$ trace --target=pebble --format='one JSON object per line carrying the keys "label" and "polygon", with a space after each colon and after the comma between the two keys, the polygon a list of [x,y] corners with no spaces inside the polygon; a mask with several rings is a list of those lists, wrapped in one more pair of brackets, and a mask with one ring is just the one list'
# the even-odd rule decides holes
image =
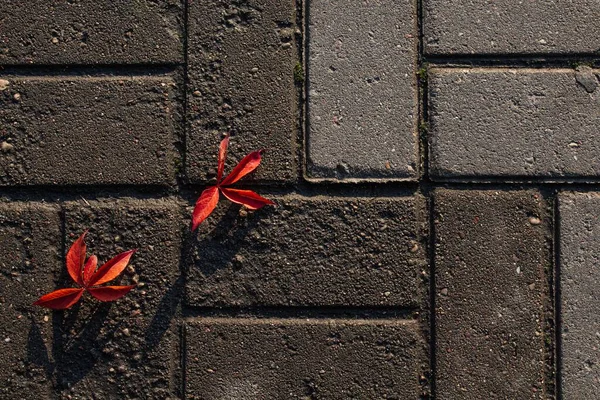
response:
{"label": "pebble", "polygon": [[443,288],[441,291],[441,293],[443,296],[447,296],[448,294],[448,290],[447,288]]}
{"label": "pebble", "polygon": [[576,79],[577,83],[581,85],[588,93],[593,93],[598,86],[598,80],[594,74],[592,68],[588,66],[579,66],[576,70]]}
{"label": "pebble", "polygon": [[4,339],[4,341],[5,343],[9,343],[11,341],[10,337],[8,337]]}
{"label": "pebble", "polygon": [[6,153],[11,151],[14,147],[13,145],[7,142],[2,142],[2,144],[0,146],[1,150]]}
{"label": "pebble", "polygon": [[58,38],[54,37],[52,39],[52,43],[57,44],[59,42]]}
{"label": "pebble", "polygon": [[541,220],[539,218],[535,217],[529,217],[529,223],[532,225],[539,225],[541,224]]}
{"label": "pebble", "polygon": [[199,97],[201,96],[201,92],[199,90],[195,90],[192,94],[194,95],[192,96]]}
{"label": "pebble", "polygon": [[10,82],[9,81],[4,79],[0,79],[0,91],[6,90],[8,87]]}
{"label": "pebble", "polygon": [[13,96],[13,99],[16,101],[20,101],[21,99],[21,95],[19,93],[15,93]]}

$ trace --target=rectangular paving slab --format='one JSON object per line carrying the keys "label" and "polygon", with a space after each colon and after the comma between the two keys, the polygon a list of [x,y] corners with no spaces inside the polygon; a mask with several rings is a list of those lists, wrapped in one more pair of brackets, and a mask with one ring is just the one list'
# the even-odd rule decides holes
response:
{"label": "rectangular paving slab", "polygon": [[418,104],[416,81],[417,41],[416,2],[409,0],[380,0],[375,2],[337,1],[315,0],[308,3],[308,48],[307,52],[308,78],[307,174],[309,178],[324,179],[366,179],[377,178],[415,180],[418,174],[418,147],[417,132]]}
{"label": "rectangular paving slab", "polygon": [[80,306],[66,313],[58,325],[61,335],[55,339],[54,346],[60,356],[58,360],[57,380],[63,393],[78,398],[88,398],[92,392],[97,398],[141,398],[164,399],[177,397],[179,383],[175,381],[179,355],[177,351],[179,340],[176,320],[179,316],[178,307],[183,286],[179,268],[181,243],[181,209],[176,202],[169,200],[144,200],[122,199],[110,200],[69,202],[65,206],[66,243],[68,247],[85,229],[89,229],[88,240],[88,255],[97,254],[100,265],[123,251],[138,248],[124,273],[109,284],[120,285],[138,284],[135,288],[124,297],[114,302],[100,303],[87,294],[82,299]]}
{"label": "rectangular paving slab", "polygon": [[54,327],[57,320],[51,311],[31,305],[41,296],[55,289],[55,280],[63,273],[62,250],[62,235],[60,213],[58,207],[37,203],[24,203],[15,202],[0,204],[0,399],[18,398],[35,400],[53,398],[52,374],[56,354],[48,347],[55,332]]}
{"label": "rectangular paving slab", "polygon": [[1,0],[0,5],[0,65],[45,64],[126,64],[171,63],[183,61],[183,7],[182,0],[134,0],[124,1],[102,0],[66,1],[26,0]]}
{"label": "rectangular paving slab", "polygon": [[294,0],[251,0],[247,1],[221,0],[197,0],[189,3],[188,52],[188,127],[186,147],[186,177],[192,182],[205,182],[216,176],[218,146],[224,132],[230,132],[233,136],[230,144],[228,166],[232,167],[247,154],[254,150],[265,149],[266,153],[261,166],[253,176],[256,180],[276,182],[296,180],[298,176],[296,154],[297,150],[298,108],[297,104],[298,92],[294,83],[294,69],[299,60],[297,54],[296,41],[299,31],[296,25],[296,4]]}
{"label": "rectangular paving slab", "polygon": [[548,295],[545,272],[551,265],[550,242],[550,221],[545,203],[537,191],[504,191],[437,190],[434,199],[435,221],[435,291],[437,399],[546,399],[544,392],[544,300]]}
{"label": "rectangular paving slab", "polygon": [[174,81],[168,76],[142,77],[72,77],[61,76],[39,77],[0,75],[0,123],[3,127],[0,133],[0,185],[141,184],[154,184],[167,185],[174,182],[174,156],[173,93]]}
{"label": "rectangular paving slab", "polygon": [[341,306],[400,306],[413,307],[419,304],[418,275],[427,267],[421,239],[422,210],[424,203],[417,197],[377,198],[275,197],[267,196],[277,202],[277,207],[268,206],[249,214],[245,211],[238,212],[239,206],[224,203],[201,225],[186,261],[187,272],[186,293],[188,304],[195,306],[318,305]]}
{"label": "rectangular paving slab", "polygon": [[600,177],[600,164],[596,161],[600,150],[600,138],[597,134],[597,127],[600,123],[598,70],[580,66],[577,71],[570,69],[530,69],[478,68],[470,69],[434,68],[429,73],[430,172],[434,180],[543,179],[556,181],[576,179],[595,180]]}
{"label": "rectangular paving slab", "polygon": [[321,398],[333,399],[344,398],[369,399],[417,399],[419,394],[419,368],[423,361],[422,342],[419,336],[419,324],[415,321],[374,320],[260,319],[203,319],[186,323],[185,340],[186,399],[272,399],[281,398],[298,399]]}
{"label": "rectangular paving slab", "polygon": [[561,391],[563,400],[591,400],[597,398],[600,388],[600,354],[599,350],[600,332],[600,322],[598,288],[600,277],[599,251],[600,245],[600,193],[561,193],[559,197],[560,277],[560,296],[562,352],[559,356],[561,360]]}
{"label": "rectangular paving slab", "polygon": [[423,7],[424,50],[426,54],[495,54],[499,55],[537,53],[543,54],[596,53],[600,47],[600,16],[597,0],[584,0],[562,1],[558,0],[530,1],[497,0],[491,1],[438,0],[424,0]]}

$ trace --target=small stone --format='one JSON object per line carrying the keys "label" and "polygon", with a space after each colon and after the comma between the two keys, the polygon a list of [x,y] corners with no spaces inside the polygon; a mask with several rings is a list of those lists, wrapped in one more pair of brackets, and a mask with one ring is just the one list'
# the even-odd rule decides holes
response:
{"label": "small stone", "polygon": [[443,296],[447,296],[448,294],[448,290],[447,288],[443,288],[441,291],[441,293]]}
{"label": "small stone", "polygon": [[4,79],[0,79],[0,91],[6,90],[9,86],[9,81]]}
{"label": "small stone", "polygon": [[535,217],[529,217],[529,223],[532,225],[539,225],[541,224],[541,220],[539,218]]}
{"label": "small stone", "polygon": [[126,329],[123,329],[123,334],[128,337],[130,336],[130,330],[128,328],[124,328]]}
{"label": "small stone", "polygon": [[588,93],[593,93],[598,86],[598,80],[593,72],[592,68],[588,66],[580,66],[576,68],[576,82],[583,86]]}
{"label": "small stone", "polygon": [[243,218],[247,217],[248,213],[246,209],[244,208],[240,208],[239,212],[239,216]]}
{"label": "small stone", "polygon": [[54,37],[53,36],[52,40],[51,40],[53,44],[55,44],[59,43],[59,42],[58,38]]}
{"label": "small stone", "polygon": [[576,142],[571,142],[567,145],[571,148],[579,148],[580,146],[580,144]]}
{"label": "small stone", "polygon": [[19,101],[21,100],[21,95],[18,93],[16,93],[13,95],[13,99],[18,102]]}
{"label": "small stone", "polygon": [[419,245],[417,243],[413,242],[411,245],[410,249],[408,250],[412,253],[416,253],[419,249]]}
{"label": "small stone", "polygon": [[255,67],[251,69],[251,72],[254,74],[258,72],[260,70],[256,67]]}
{"label": "small stone", "polygon": [[48,322],[49,320],[49,318],[46,314],[43,318],[44,322]]}
{"label": "small stone", "polygon": [[0,149],[4,152],[6,153],[12,151],[14,147],[13,145],[7,142],[2,142],[1,146],[0,144]]}
{"label": "small stone", "polygon": [[127,371],[127,369],[125,365],[122,364],[118,366],[117,370],[119,373],[123,373]]}
{"label": "small stone", "polygon": [[4,339],[4,341],[5,343],[9,343],[11,341],[10,337],[8,337]]}
{"label": "small stone", "polygon": [[201,96],[201,92],[197,90],[195,90],[192,94],[194,95],[192,96],[199,97]]}

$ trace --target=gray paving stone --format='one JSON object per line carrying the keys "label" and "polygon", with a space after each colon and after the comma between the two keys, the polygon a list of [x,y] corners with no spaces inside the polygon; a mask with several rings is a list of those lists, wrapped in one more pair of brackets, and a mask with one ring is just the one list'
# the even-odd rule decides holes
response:
{"label": "gray paving stone", "polygon": [[107,184],[156,184],[167,185],[174,182],[174,134],[172,97],[174,83],[170,77],[42,77],[0,76],[0,122],[3,128],[0,134],[0,185]]}
{"label": "gray paving stone", "polygon": [[562,354],[558,355],[562,359],[561,383],[563,400],[589,400],[597,398],[600,387],[600,355],[599,351],[600,331],[600,315],[598,311],[600,303],[598,295],[598,283],[600,279],[599,247],[600,243],[600,195],[596,193],[561,193],[559,197],[560,277],[560,297],[562,321]]}
{"label": "gray paving stone", "polygon": [[283,197],[266,196],[277,202],[277,207],[267,207],[247,216],[239,216],[238,206],[227,207],[223,201],[217,210],[198,230],[198,238],[186,260],[187,269],[186,298],[189,304],[195,306],[317,305],[340,306],[419,306],[419,275],[426,265],[423,247],[420,242],[422,202],[419,198],[407,197],[383,198],[347,198],[299,197],[294,195]]}
{"label": "gray paving stone", "polygon": [[417,399],[419,395],[419,368],[423,359],[422,342],[419,336],[419,325],[414,321],[374,320],[224,319],[204,318],[200,321],[188,323],[185,330],[186,350],[186,399],[299,399],[316,398],[339,399],[343,398],[380,399]]}
{"label": "gray paving stone", "polygon": [[37,203],[15,203],[0,203],[0,398],[5,399],[18,398],[35,400],[53,398],[52,372],[54,355],[48,346],[53,336],[53,327],[56,320],[51,312],[32,305],[40,296],[56,289],[55,280],[63,272],[62,253],[62,235],[59,208]]}
{"label": "gray paving stone", "polygon": [[438,0],[425,0],[423,13],[424,49],[426,54],[519,54],[530,53],[553,54],[582,53],[597,53],[600,48],[600,13],[596,0],[586,0],[562,1],[558,0],[532,1],[497,0],[489,1]]}
{"label": "gray paving stone", "polygon": [[417,106],[416,67],[417,53],[416,2],[409,0],[379,0],[375,2],[335,1],[316,0],[310,2],[308,9],[308,121],[307,144],[307,173],[310,178],[364,179],[373,178],[416,179],[418,173]]}
{"label": "gray paving stone", "polygon": [[596,89],[598,71],[582,67],[578,71],[567,69],[471,69],[435,68],[430,71],[429,80],[430,159],[431,176],[439,180],[486,180],[490,178],[545,179],[555,181],[575,179],[593,180],[600,176],[600,165],[597,161],[600,150],[600,138],[596,133],[600,120],[600,90]]}
{"label": "gray paving stone", "polygon": [[87,294],[83,296],[80,306],[67,314],[58,326],[63,335],[55,339],[54,347],[59,355],[57,381],[64,394],[77,398],[87,398],[92,392],[96,398],[134,398],[161,399],[176,398],[179,385],[175,380],[179,355],[177,348],[179,344],[177,321],[180,317],[178,310],[183,284],[179,269],[181,242],[181,208],[172,200],[144,200],[122,199],[117,200],[82,201],[70,202],[65,205],[65,223],[68,246],[86,229],[90,229],[87,240],[88,255],[96,254],[100,262],[105,262],[120,252],[137,248],[126,271],[110,284],[128,285],[137,282],[138,286],[124,297],[112,303],[100,303]]}
{"label": "gray paving stone", "polygon": [[434,198],[435,220],[436,316],[436,347],[437,399],[546,399],[544,392],[544,299],[547,295],[545,269],[551,268],[550,242],[550,220],[545,203],[537,191],[518,191],[512,192],[457,190],[437,190]]}
{"label": "gray paving stone", "polygon": [[193,182],[204,182],[216,176],[218,146],[224,132],[231,132],[234,136],[230,143],[228,168],[232,167],[247,154],[257,149],[267,149],[262,164],[253,176],[256,180],[277,182],[284,181],[296,181],[297,177],[296,142],[299,116],[297,103],[298,91],[294,84],[294,69],[298,61],[296,45],[296,4],[294,0],[250,0],[241,2],[233,0],[197,0],[189,3],[188,120],[186,171],[188,179]]}
{"label": "gray paving stone", "polygon": [[183,61],[183,37],[182,30],[183,8],[181,0],[139,0],[123,1],[101,0],[62,1],[30,0],[2,0],[0,4],[0,65],[43,64],[123,64],[172,63]]}

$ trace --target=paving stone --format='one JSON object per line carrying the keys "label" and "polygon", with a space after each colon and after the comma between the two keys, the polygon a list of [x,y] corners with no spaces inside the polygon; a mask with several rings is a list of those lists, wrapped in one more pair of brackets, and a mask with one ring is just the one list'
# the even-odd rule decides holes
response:
{"label": "paving stone", "polygon": [[419,394],[419,365],[422,360],[422,343],[419,337],[419,325],[414,321],[375,320],[225,319],[209,318],[187,324],[185,332],[186,348],[186,398],[193,399],[273,399],[278,398],[303,399],[312,398],[417,399]]}
{"label": "paving stone", "polygon": [[99,303],[86,294],[82,299],[80,306],[66,313],[58,328],[63,335],[55,339],[55,347],[60,355],[57,374],[57,380],[64,393],[77,398],[88,398],[91,392],[98,398],[141,398],[164,399],[177,397],[179,384],[173,380],[176,375],[179,355],[177,351],[179,343],[176,319],[179,315],[178,305],[183,284],[179,269],[181,241],[181,214],[179,206],[171,200],[143,200],[123,199],[118,201],[108,200],[71,202],[66,204],[66,216],[67,248],[86,229],[90,229],[88,236],[88,255],[96,254],[102,263],[123,251],[138,248],[129,266],[121,278],[110,283],[115,284],[129,284],[138,282],[138,286],[124,297],[112,303]]}
{"label": "paving stone", "polygon": [[562,400],[579,400],[596,399],[600,388],[600,356],[598,343],[600,339],[600,316],[598,312],[599,301],[597,293],[600,276],[598,246],[600,242],[599,234],[600,230],[600,195],[596,193],[561,193],[559,197],[560,277],[560,305],[562,320],[562,351],[560,355],[562,367],[561,376]]}
{"label": "paving stone", "polygon": [[549,180],[596,179],[600,176],[600,165],[597,161],[600,143],[596,128],[600,122],[600,92],[590,85],[597,81],[596,70],[579,67],[578,71],[567,69],[451,69],[435,68],[429,74],[429,103],[431,176],[441,180],[484,180],[492,178],[541,178]]}
{"label": "paving stone", "polygon": [[333,2],[318,0],[310,2],[308,9],[308,101],[307,172],[310,178],[364,179],[373,178],[416,179],[418,172],[418,145],[417,134],[418,100],[416,78],[417,44],[416,3],[410,0],[379,0],[375,2],[358,2],[347,0]]}
{"label": "paving stone", "polygon": [[183,61],[183,39],[181,22],[183,15],[182,0],[135,0],[120,2],[109,0],[77,0],[71,1],[21,0],[3,0],[0,4],[0,65],[39,64],[125,64],[174,63]]}
{"label": "paving stone", "polygon": [[437,399],[546,399],[544,392],[544,303],[547,293],[545,270],[551,268],[550,243],[550,221],[545,204],[538,191],[516,191],[512,192],[457,190],[437,190],[435,196],[436,338]]}
{"label": "paving stone", "polygon": [[59,208],[36,203],[0,203],[0,398],[9,399],[16,395],[20,398],[34,400],[52,398],[52,370],[54,354],[48,346],[51,342],[55,318],[51,312],[31,305],[40,296],[55,289],[55,280],[62,268],[62,238]]}
{"label": "paving stone", "polygon": [[215,213],[198,228],[198,237],[186,260],[187,269],[186,300],[194,306],[312,305],[365,306],[417,306],[419,301],[418,276],[426,264],[423,248],[420,242],[421,202],[419,198],[406,197],[388,198],[336,198],[287,196],[272,199],[277,202],[277,207],[266,207],[252,214],[238,213],[239,206],[226,207],[223,202]]}
{"label": "paving stone", "polygon": [[428,54],[495,54],[499,55],[533,53],[549,54],[586,53],[596,53],[600,47],[600,14],[596,0],[577,0],[566,2],[558,0],[536,1],[520,1],[504,0],[484,1],[442,0],[425,0],[423,9],[424,51]]}
{"label": "paving stone", "polygon": [[171,184],[174,180],[174,132],[172,103],[173,80],[167,76],[147,77],[43,77],[1,76],[4,82],[0,95],[0,119],[3,129],[0,133],[0,185],[113,184]]}
{"label": "paving stone", "polygon": [[294,181],[297,177],[296,143],[298,119],[297,90],[294,84],[294,70],[298,60],[296,45],[296,4],[294,0],[248,0],[243,2],[231,0],[199,0],[189,3],[188,102],[189,129],[186,144],[187,148],[186,169],[188,179],[193,182],[203,182],[216,176],[218,146],[224,132],[230,132],[234,135],[230,144],[228,165],[232,167],[249,152],[260,149],[267,149],[261,166],[253,176],[259,181]]}

